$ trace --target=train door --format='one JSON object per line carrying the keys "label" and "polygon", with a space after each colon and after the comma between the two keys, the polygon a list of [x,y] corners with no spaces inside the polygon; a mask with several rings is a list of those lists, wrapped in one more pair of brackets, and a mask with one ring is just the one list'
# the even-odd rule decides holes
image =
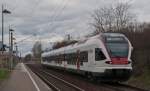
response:
{"label": "train door", "polygon": [[88,67],[92,67],[95,63],[94,60],[94,48],[93,50],[92,48],[88,50]]}
{"label": "train door", "polygon": [[80,69],[80,50],[77,50],[76,55],[76,63],[77,69]]}
{"label": "train door", "polygon": [[94,49],[94,55],[95,65],[100,67],[101,65],[101,67],[105,65],[106,56],[104,54],[102,50],[102,49],[97,47],[97,48]]}

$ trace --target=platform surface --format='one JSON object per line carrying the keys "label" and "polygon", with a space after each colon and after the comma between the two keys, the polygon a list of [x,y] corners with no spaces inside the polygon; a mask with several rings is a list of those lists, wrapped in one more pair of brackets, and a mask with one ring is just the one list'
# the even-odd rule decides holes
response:
{"label": "platform surface", "polygon": [[41,79],[37,76],[27,67],[22,63],[20,63],[16,66],[15,70],[13,70],[10,76],[7,80],[3,82],[1,86],[0,91],[52,91]]}

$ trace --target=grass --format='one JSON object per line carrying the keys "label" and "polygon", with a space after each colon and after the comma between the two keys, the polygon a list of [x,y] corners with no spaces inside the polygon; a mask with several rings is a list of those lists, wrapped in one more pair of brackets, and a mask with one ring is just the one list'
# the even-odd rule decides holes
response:
{"label": "grass", "polygon": [[0,68],[0,80],[2,80],[6,79],[9,75],[9,70]]}
{"label": "grass", "polygon": [[137,76],[133,76],[129,79],[128,84],[138,87],[150,90],[150,71],[149,70],[145,70],[141,75]]}

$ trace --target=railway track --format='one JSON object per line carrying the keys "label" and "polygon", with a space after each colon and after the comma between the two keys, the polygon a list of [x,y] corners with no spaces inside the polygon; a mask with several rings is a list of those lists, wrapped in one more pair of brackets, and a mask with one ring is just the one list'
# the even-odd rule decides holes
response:
{"label": "railway track", "polygon": [[103,85],[106,87],[111,88],[117,91],[149,91],[144,89],[143,89],[135,87],[129,85],[117,83],[113,84],[114,83],[109,84],[111,83],[104,83]]}
{"label": "railway track", "polygon": [[115,83],[100,83],[90,82],[86,79],[85,79],[82,77],[76,76],[71,74],[65,73],[61,71],[57,70],[58,71],[54,70],[56,71],[50,69],[46,69],[38,65],[39,66],[32,65],[28,65],[29,68],[35,73],[47,84],[55,91],[149,91],[147,90],[146,90],[138,88],[123,84],[117,83],[113,84]]}
{"label": "railway track", "polygon": [[47,86],[49,86],[55,91],[86,91],[82,89],[73,84],[70,83],[62,79],[55,76],[56,75],[50,74],[50,73],[43,70],[37,69],[30,65],[27,66],[37,75],[47,84],[49,85]]}

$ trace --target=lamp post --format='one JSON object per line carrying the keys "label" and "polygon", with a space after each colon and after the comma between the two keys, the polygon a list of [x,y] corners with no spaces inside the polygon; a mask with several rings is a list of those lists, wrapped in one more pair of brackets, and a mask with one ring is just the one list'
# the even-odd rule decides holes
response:
{"label": "lamp post", "polygon": [[3,54],[4,48],[4,14],[11,14],[11,12],[6,9],[5,10],[2,4],[2,49],[1,50]]}
{"label": "lamp post", "polygon": [[13,29],[9,29],[9,39],[10,39],[9,43],[10,41],[9,45],[10,43],[9,48],[9,52],[10,56],[9,54],[10,58],[10,67],[12,70],[13,66],[13,32],[14,30]]}
{"label": "lamp post", "polygon": [[18,46],[16,42],[14,43],[15,45],[15,53],[17,54],[15,54],[17,58],[18,56]]}
{"label": "lamp post", "polygon": [[13,34],[14,30],[13,29],[9,29],[9,51],[13,51]]}
{"label": "lamp post", "polygon": [[15,64],[19,62],[18,50],[18,46],[16,42],[14,43],[15,47],[15,52],[14,56],[15,54],[15,59],[14,64]]}

